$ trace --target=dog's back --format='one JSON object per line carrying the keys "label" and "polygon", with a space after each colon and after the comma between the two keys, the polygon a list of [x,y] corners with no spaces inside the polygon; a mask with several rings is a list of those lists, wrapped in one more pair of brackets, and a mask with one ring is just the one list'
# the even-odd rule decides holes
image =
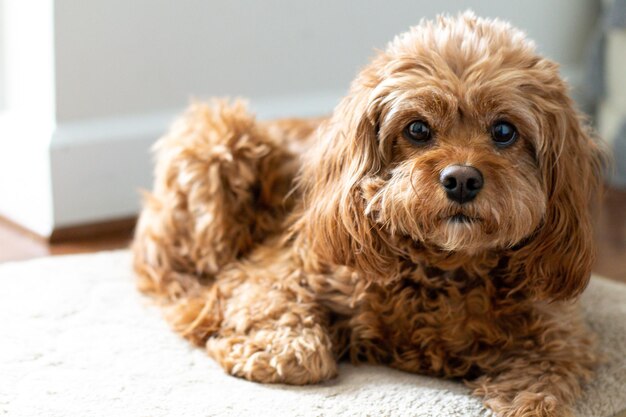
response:
{"label": "dog's back", "polygon": [[225,265],[243,256],[256,244],[281,230],[285,217],[293,207],[297,191],[293,189],[293,181],[299,167],[299,154],[306,151],[311,138],[322,119],[289,119],[261,122],[256,120],[241,102],[217,101],[211,104],[193,104],[154,147],[156,157],[155,182],[153,191],[145,195],[144,208],[140,216],[133,245],[135,269],[139,277],[139,286],[142,291],[174,300],[213,278]]}

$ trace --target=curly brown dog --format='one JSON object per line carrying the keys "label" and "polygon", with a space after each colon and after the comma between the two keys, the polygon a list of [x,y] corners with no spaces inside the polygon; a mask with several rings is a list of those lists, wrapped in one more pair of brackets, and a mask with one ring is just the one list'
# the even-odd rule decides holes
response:
{"label": "curly brown dog", "polygon": [[241,103],[194,104],[157,145],[156,181],[140,218],[133,248],[140,289],[160,298],[175,329],[191,341],[204,346],[228,373],[255,381],[309,384],[335,377],[339,359],[386,365],[410,372],[463,379],[500,416],[567,416],[598,361],[594,339],[578,315],[574,301],[588,283],[593,256],[589,205],[601,183],[602,155],[574,107],[556,64],[539,56],[524,34],[502,21],[482,19],[469,14],[423,22],[395,39],[358,74],[349,92],[329,119],[258,122]]}

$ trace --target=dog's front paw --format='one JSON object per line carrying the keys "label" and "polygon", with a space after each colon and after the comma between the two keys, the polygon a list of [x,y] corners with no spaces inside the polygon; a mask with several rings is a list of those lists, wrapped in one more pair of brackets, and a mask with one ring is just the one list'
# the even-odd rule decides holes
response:
{"label": "dog's front paw", "polygon": [[262,330],[250,335],[237,335],[208,339],[207,348],[210,354],[232,375],[244,378],[253,381],[267,383],[283,383],[295,385],[302,385],[320,382],[336,376],[337,372],[337,364],[332,352],[328,339],[325,334],[320,333],[320,329],[304,329],[303,334],[296,334],[289,329],[275,330]]}
{"label": "dog's front paw", "polygon": [[572,410],[561,402],[553,395],[541,393],[534,393],[525,391],[517,394],[512,401],[507,401],[499,397],[497,397],[485,400],[485,405],[495,411],[499,417],[574,417]]}

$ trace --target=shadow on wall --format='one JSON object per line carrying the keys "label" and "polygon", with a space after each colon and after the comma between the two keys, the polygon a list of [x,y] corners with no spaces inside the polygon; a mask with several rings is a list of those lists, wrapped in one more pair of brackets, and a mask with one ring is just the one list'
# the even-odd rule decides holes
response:
{"label": "shadow on wall", "polygon": [[604,2],[589,52],[587,76],[583,83],[585,92],[591,102],[595,106],[597,126],[600,135],[608,144],[613,154],[615,163],[608,179],[610,185],[617,188],[626,189],[626,76],[626,54],[626,0],[613,0]]}

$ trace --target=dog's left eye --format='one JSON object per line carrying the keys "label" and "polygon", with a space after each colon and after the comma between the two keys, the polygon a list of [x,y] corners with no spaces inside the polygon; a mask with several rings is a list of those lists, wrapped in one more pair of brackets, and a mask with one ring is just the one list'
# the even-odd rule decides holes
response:
{"label": "dog's left eye", "polygon": [[405,127],[403,132],[403,136],[410,141],[417,144],[423,144],[431,139],[431,131],[429,127],[425,122],[419,121],[414,121]]}
{"label": "dog's left eye", "polygon": [[517,138],[517,131],[514,125],[508,122],[502,121],[498,121],[492,125],[491,130],[491,135],[493,140],[498,146],[503,147],[511,145]]}

